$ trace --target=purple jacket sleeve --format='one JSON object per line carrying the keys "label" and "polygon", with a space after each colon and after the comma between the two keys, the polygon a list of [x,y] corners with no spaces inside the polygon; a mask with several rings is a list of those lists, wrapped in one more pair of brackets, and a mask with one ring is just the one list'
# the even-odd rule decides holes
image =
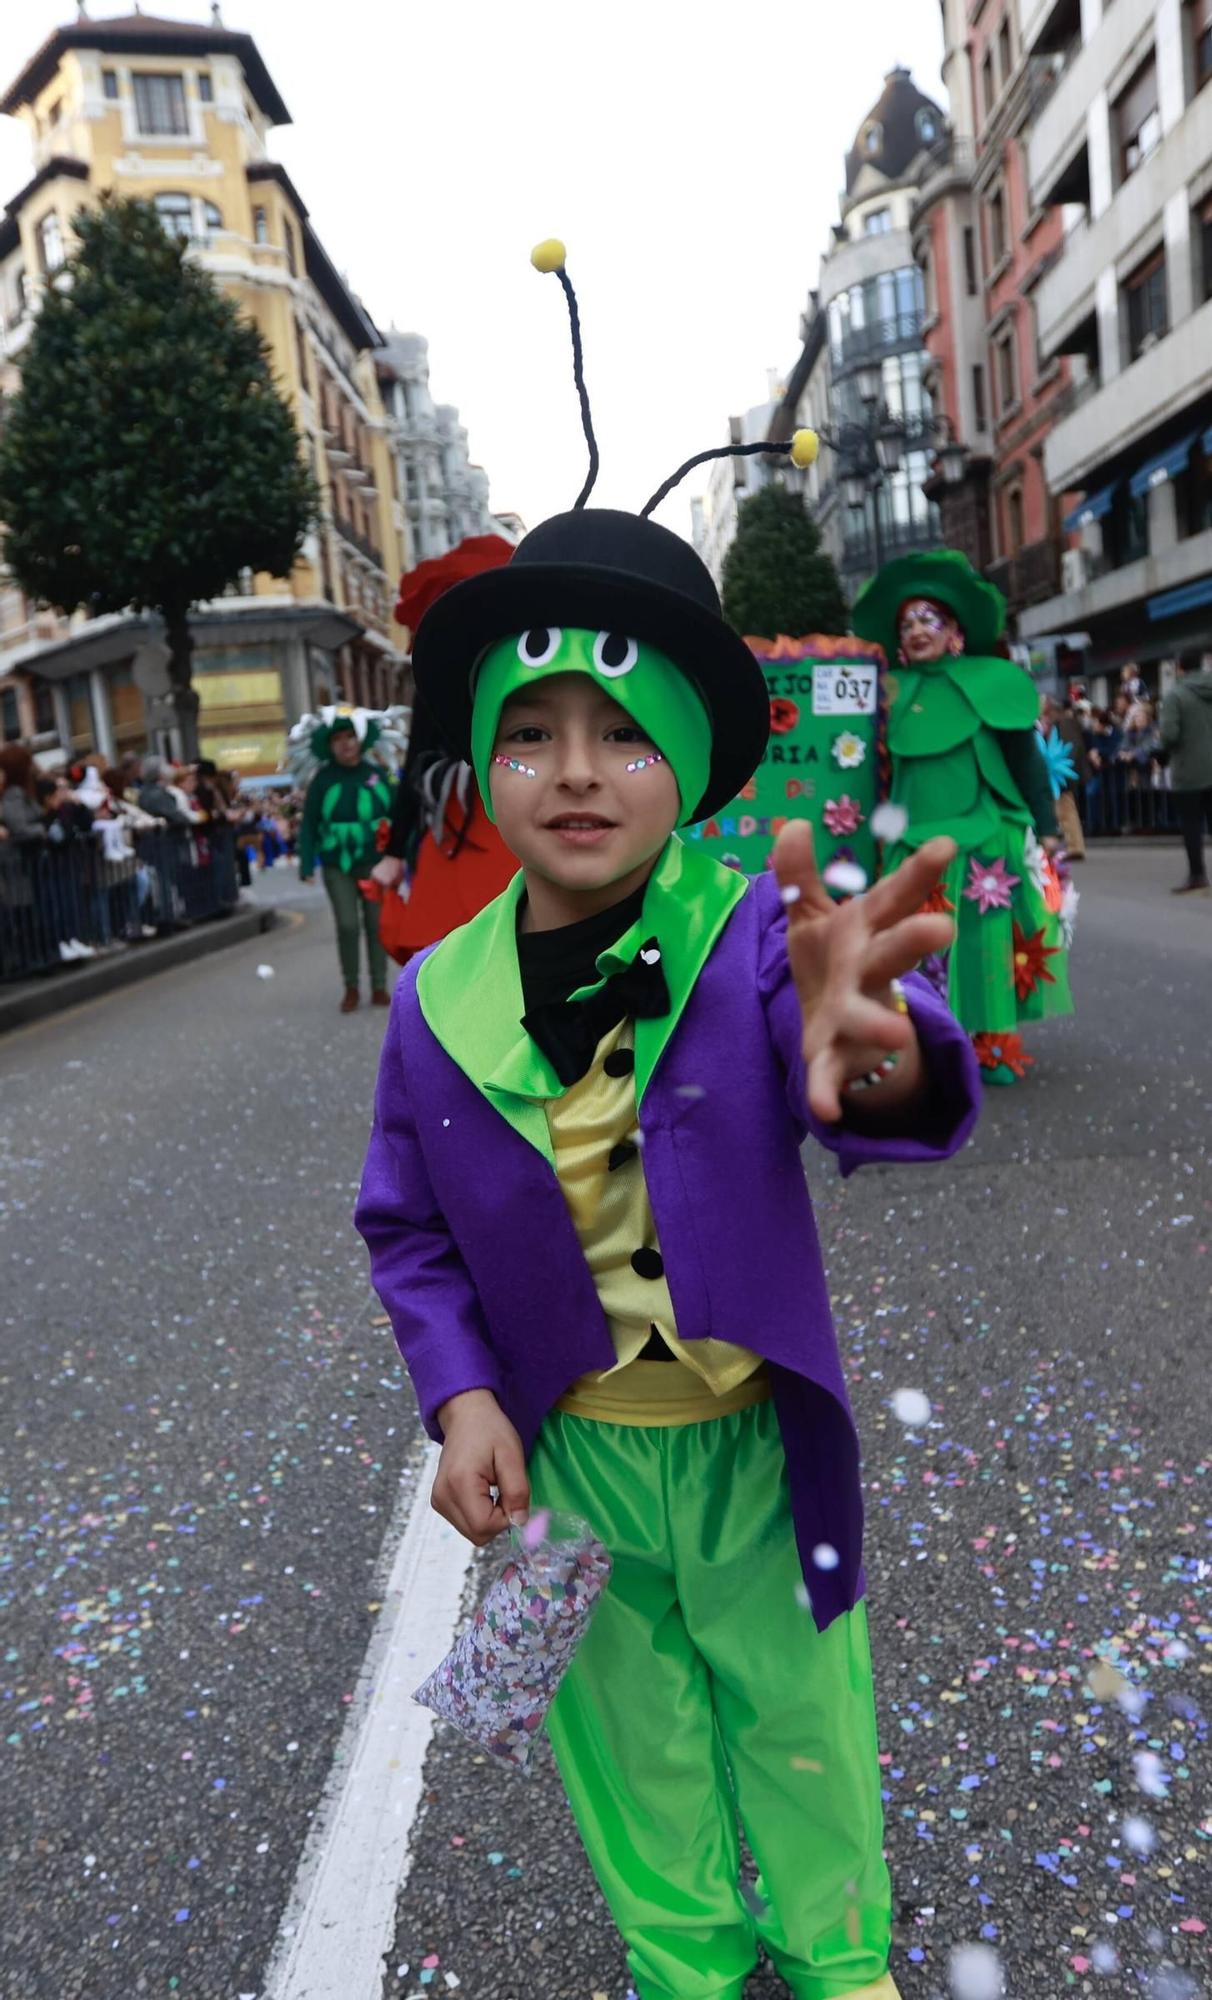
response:
{"label": "purple jacket sleeve", "polygon": [[908,1114],[905,1132],[874,1134],[845,1125],[824,1125],[807,1106],[807,1076],[802,1050],[802,1017],[788,959],[786,914],[781,909],[763,924],[759,952],[758,980],[772,1041],[787,1071],[789,1104],[798,1123],[836,1156],[843,1177],[865,1164],[900,1164],[945,1160],[964,1146],[974,1127],[982,1098],[979,1069],[967,1034],[921,975],[911,974],[904,982],[911,1017],[918,1035],[930,1087],[927,1101]]}
{"label": "purple jacket sleeve", "polygon": [[436,1201],[409,1103],[403,1047],[404,1010],[397,1004],[391,1015],[380,1064],[373,1126],[354,1220],[369,1249],[372,1282],[391,1320],[396,1341],[412,1378],[426,1430],[438,1441],[443,1437],[435,1413],[451,1396],[479,1387],[501,1394],[501,1373],[490,1345],[477,1290]]}

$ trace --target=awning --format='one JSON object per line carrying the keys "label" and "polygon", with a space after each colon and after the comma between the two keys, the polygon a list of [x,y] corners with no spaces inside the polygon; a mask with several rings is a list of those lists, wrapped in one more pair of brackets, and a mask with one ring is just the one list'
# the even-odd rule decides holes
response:
{"label": "awning", "polygon": [[1146,601],[1146,609],[1149,620],[1153,622],[1180,615],[1212,603],[1212,576],[1206,576],[1194,582]]}
{"label": "awning", "polygon": [[1064,533],[1071,533],[1104,518],[1111,510],[1120,483],[1118,480],[1088,496],[1063,520]]}
{"label": "awning", "polygon": [[1199,430],[1193,430],[1165,451],[1146,462],[1130,479],[1130,491],[1133,498],[1139,498],[1178,474],[1187,466],[1192,448],[1200,437]]}

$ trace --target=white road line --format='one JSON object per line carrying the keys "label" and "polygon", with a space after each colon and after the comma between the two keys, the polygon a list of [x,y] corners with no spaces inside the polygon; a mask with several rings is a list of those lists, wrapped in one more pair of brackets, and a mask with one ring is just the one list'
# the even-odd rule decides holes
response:
{"label": "white road line", "polygon": [[380,2000],[398,1895],[411,1865],[410,1835],[420,1801],[423,1764],[435,1718],[411,1700],[412,1692],[448,1650],[459,1615],[472,1548],[432,1511],[428,1501],[440,1447],[431,1443],[413,1490],[402,1489],[384,1545],[385,1560],[395,1546],[382,1606],[321,1803],[310,1831],[270,1959],[261,2000]]}

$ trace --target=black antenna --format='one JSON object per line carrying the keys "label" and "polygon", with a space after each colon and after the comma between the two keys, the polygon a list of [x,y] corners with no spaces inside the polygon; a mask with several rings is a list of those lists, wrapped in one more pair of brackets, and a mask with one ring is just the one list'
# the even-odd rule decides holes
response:
{"label": "black antenna", "polygon": [[585,483],[574,505],[574,510],[583,509],[596,482],[599,469],[599,455],[584,376],[582,341],[578,306],[574,290],[565,268],[565,246],[557,239],[547,239],[533,250],[531,260],[535,268],[543,273],[556,275],[561,283],[568,305],[573,352],[574,375],[580,403],[583,428],[589,452],[589,468]]}
{"label": "black antenna", "polygon": [[819,440],[814,430],[802,429],[795,432],[790,440],[775,443],[767,442],[736,444],[705,450],[690,458],[669,477],[649,500],[640,512],[640,519],[647,519],[675,487],[694,469],[703,463],[724,458],[762,455],[785,456],[800,470],[814,463],[819,451]]}

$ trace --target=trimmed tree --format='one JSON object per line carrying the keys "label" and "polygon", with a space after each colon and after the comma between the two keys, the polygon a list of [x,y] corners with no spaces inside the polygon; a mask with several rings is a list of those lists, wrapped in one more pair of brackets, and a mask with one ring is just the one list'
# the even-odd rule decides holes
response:
{"label": "trimmed tree", "polygon": [[740,635],[764,638],[801,637],[814,633],[840,635],[849,629],[849,613],[833,559],[822,549],[820,531],[797,495],[774,482],[740,504],[737,532],[724,561],[722,597],[724,616]]}
{"label": "trimmed tree", "polygon": [[5,564],[25,594],[65,612],[158,611],[164,619],[173,705],[187,757],[196,757],[198,695],[192,684],[191,605],[223,594],[246,568],[288,577],[315,513],[317,496],[291,412],[275,386],[268,348],[257,328],[163,229],[150,203],[108,200],[74,217],[78,246],[59,281],[47,287],[23,361],[21,389],[6,406],[0,445],[0,516]]}

